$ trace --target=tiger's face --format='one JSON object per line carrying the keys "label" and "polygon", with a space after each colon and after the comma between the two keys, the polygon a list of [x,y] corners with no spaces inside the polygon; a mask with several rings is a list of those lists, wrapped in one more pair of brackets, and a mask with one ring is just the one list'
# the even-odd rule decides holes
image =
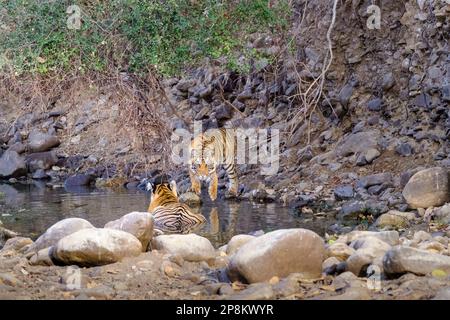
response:
{"label": "tiger's face", "polygon": [[172,202],[178,202],[177,188],[175,180],[170,183],[165,183],[154,185],[148,182],[146,186],[146,190],[151,192],[150,206],[148,212],[152,212],[154,208]]}
{"label": "tiger's face", "polygon": [[216,170],[216,162],[214,156],[214,137],[209,138],[202,135],[193,140],[191,144],[189,168],[192,174],[196,176],[200,181],[210,182],[211,176],[215,174]]}

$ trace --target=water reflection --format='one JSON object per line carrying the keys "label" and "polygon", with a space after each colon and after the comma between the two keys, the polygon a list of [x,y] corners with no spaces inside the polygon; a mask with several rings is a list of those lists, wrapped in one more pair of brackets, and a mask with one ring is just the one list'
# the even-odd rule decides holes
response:
{"label": "water reflection", "polygon": [[[132,211],[146,211],[149,201],[149,196],[144,192],[137,190],[126,190],[116,191],[82,188],[70,189],[58,188],[54,189],[46,187],[45,184],[17,185],[0,184],[0,192],[4,194],[0,202],[0,218],[6,227],[34,238],[38,236],[50,226],[60,220],[70,217],[79,217],[87,220],[97,227],[103,227],[105,223],[119,218]],[[305,219],[297,217],[287,208],[274,203],[266,204],[253,203],[246,201],[228,201],[220,200],[212,203],[208,197],[202,197],[204,202],[198,210],[206,217],[207,221],[200,229],[194,232],[206,237],[216,246],[226,243],[233,235],[252,232],[258,230],[269,231],[282,228],[305,227],[324,235],[326,228],[333,222],[313,218]]]}

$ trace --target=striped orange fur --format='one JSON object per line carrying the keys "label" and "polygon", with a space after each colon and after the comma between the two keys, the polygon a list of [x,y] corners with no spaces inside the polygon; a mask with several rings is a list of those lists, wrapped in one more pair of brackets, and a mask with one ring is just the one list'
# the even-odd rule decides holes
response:
{"label": "striped orange fur", "polygon": [[175,180],[169,184],[165,183],[159,184],[155,186],[151,185],[147,187],[148,190],[152,189],[151,201],[148,210],[153,215],[156,228],[165,233],[188,233],[193,229],[203,224],[206,220],[203,215],[195,213],[185,204],[179,202],[177,192]]}

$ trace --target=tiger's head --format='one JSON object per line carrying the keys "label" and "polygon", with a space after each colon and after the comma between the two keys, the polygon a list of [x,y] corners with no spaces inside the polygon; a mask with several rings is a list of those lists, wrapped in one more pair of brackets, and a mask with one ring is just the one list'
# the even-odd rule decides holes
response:
{"label": "tiger's head", "polygon": [[190,150],[189,170],[201,181],[208,182],[211,180],[211,176],[215,173],[217,164],[214,156],[215,148],[214,142],[216,141],[214,136],[209,137],[203,134],[194,139],[191,143]]}
{"label": "tiger's head", "polygon": [[146,182],[146,190],[151,192],[151,196],[150,203],[148,211],[151,212],[158,206],[163,206],[168,203],[178,202],[178,199],[176,182],[173,180],[169,183],[152,184],[151,182]]}

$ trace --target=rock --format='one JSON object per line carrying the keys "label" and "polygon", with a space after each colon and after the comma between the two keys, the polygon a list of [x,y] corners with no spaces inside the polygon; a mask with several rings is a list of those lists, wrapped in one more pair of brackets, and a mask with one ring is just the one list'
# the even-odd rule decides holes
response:
{"label": "rock", "polygon": [[196,80],[192,79],[183,79],[179,81],[175,87],[178,90],[182,92],[187,92],[190,88],[195,86],[196,84]]}
{"label": "rock", "polygon": [[218,121],[227,120],[232,118],[232,111],[233,111],[231,107],[227,105],[222,105],[218,107],[217,107],[214,112],[215,112],[215,117],[217,120]]}
{"label": "rock", "polygon": [[47,170],[53,167],[52,166],[56,165],[58,161],[58,157],[54,151],[49,151],[45,152],[42,152],[34,153],[27,155],[25,159],[28,169],[29,172],[33,172],[39,169],[46,170]]}
{"label": "rock", "polygon": [[60,263],[68,265],[74,264],[80,266],[96,266],[103,265],[120,261],[126,257],[138,256],[142,251],[142,246],[140,241],[130,233],[119,230],[109,229],[88,228],[80,230],[65,237],[58,241],[51,256]]}
{"label": "rock", "polygon": [[153,223],[154,225],[153,217],[150,213],[146,212],[132,212],[125,215],[119,219],[109,222],[103,227],[106,228],[120,230],[130,233],[133,235],[141,242],[143,251],[146,251],[151,240],[153,235]]}
{"label": "rock", "polygon": [[32,176],[32,179],[39,180],[50,178],[45,172],[43,169],[39,169],[35,171]]}
{"label": "rock", "polygon": [[326,257],[335,257],[341,261],[345,261],[350,256],[355,253],[355,250],[344,243],[335,242],[327,247],[326,252]]}
{"label": "rock", "polygon": [[56,245],[59,240],[73,233],[83,229],[90,228],[94,228],[93,225],[86,220],[79,218],[68,218],[58,222],[53,225],[32,244],[28,252],[34,251],[35,252],[48,247]]}
{"label": "rock", "polygon": [[334,191],[334,194],[337,200],[341,200],[353,198],[354,197],[354,193],[353,186],[351,185],[339,185],[341,186],[337,186]]}
{"label": "rock", "polygon": [[215,250],[209,240],[203,237],[193,234],[184,235],[178,234],[174,234],[172,235],[161,235],[154,238],[154,246],[156,249],[165,251],[172,254],[177,254],[187,261],[207,261],[215,258]]}
{"label": "rock", "polygon": [[346,289],[344,293],[339,295],[335,295],[330,297],[325,298],[325,300],[353,300],[351,301],[360,300],[372,300],[372,299],[367,288],[361,287],[351,287],[347,289]]}
{"label": "rock", "polygon": [[366,237],[375,237],[392,246],[399,245],[399,233],[396,231],[382,231],[378,232],[372,231],[353,231],[341,236],[337,239],[335,243],[340,242],[344,243],[349,244],[358,239]]}
{"label": "rock", "polygon": [[12,250],[16,251],[20,251],[25,247],[30,245],[34,242],[29,238],[25,237],[15,237],[7,240],[4,245],[2,249],[2,251]]}
{"label": "rock", "polygon": [[300,290],[300,283],[302,279],[303,281],[303,274],[293,273],[288,276],[288,277],[284,278],[279,282],[273,286],[273,290],[276,296],[284,296],[282,297],[289,296],[293,294],[294,294]]}
{"label": "rock", "polygon": [[337,257],[332,256],[328,258],[322,263],[322,271],[327,274],[330,272],[327,272],[327,271],[333,268],[335,269],[337,265],[338,265],[342,262],[336,258]]}
{"label": "rock", "polygon": [[350,246],[354,248],[357,251],[347,259],[347,269],[351,272],[358,276],[365,276],[366,270],[369,265],[373,264],[376,259],[383,257],[386,252],[392,247],[385,242],[375,237],[369,237],[360,238],[353,241]]}
{"label": "rock", "polygon": [[297,151],[298,163],[302,163],[311,160],[314,156],[314,154],[311,146],[307,146]]}
{"label": "rock", "polygon": [[389,209],[385,202],[380,202],[372,200],[366,201],[355,201],[347,202],[343,204],[337,217],[342,220],[353,220],[358,218],[361,214],[366,215],[372,215],[373,217],[377,217],[381,214],[387,212]]}
{"label": "rock", "polygon": [[367,163],[369,164],[371,163],[377,158],[381,155],[380,151],[374,148],[370,148],[364,152],[364,156]]}
{"label": "rock", "polygon": [[405,157],[410,156],[414,153],[411,145],[407,143],[401,143],[396,146],[395,151],[400,155]]}
{"label": "rock", "polygon": [[384,91],[388,91],[390,89],[395,85],[395,79],[392,72],[389,72],[383,76],[382,83],[382,87]]}
{"label": "rock", "polygon": [[336,291],[352,287],[360,287],[357,276],[351,272],[347,271],[335,277],[333,281],[332,285]]}
{"label": "rock", "polygon": [[54,266],[54,263],[52,259],[52,253],[54,249],[54,247],[48,247],[41,250],[40,250],[29,257],[29,261],[30,265]]}
{"label": "rock", "polygon": [[413,241],[414,241],[418,243],[432,239],[432,236],[428,233],[424,231],[420,230],[415,233],[413,237]]}
{"label": "rock", "polygon": [[179,197],[179,201],[185,203],[189,205],[193,205],[193,206],[202,204],[201,203],[201,198],[196,193],[192,192],[188,192],[181,194]]}
{"label": "rock", "polygon": [[409,226],[411,220],[415,219],[415,214],[411,212],[402,212],[395,210],[390,210],[390,211],[380,216],[375,223],[376,226],[380,228],[392,228],[396,229],[405,228]]}
{"label": "rock", "polygon": [[0,158],[0,179],[7,179],[16,177],[20,177],[26,174],[27,170],[26,169],[26,164],[23,158],[17,152],[13,151],[5,151]]}
{"label": "rock", "polygon": [[21,154],[26,151],[26,147],[23,143],[19,142],[17,142],[13,144],[6,150],[11,151],[13,151],[19,153],[17,154]]}
{"label": "rock", "polygon": [[7,273],[0,273],[0,285],[3,284],[14,287],[21,283],[16,277],[11,274]]}
{"label": "rock", "polygon": [[268,300],[273,299],[274,295],[274,293],[270,284],[266,283],[257,283],[251,285],[247,288],[236,294],[232,295],[227,299],[231,300]]}
{"label": "rock", "polygon": [[369,111],[381,111],[382,107],[382,100],[380,98],[376,98],[369,101],[367,106],[368,106]]}
{"label": "rock", "polygon": [[393,274],[399,274],[409,272],[419,275],[431,274],[434,270],[438,269],[442,270],[448,274],[450,273],[450,257],[441,254],[431,253],[427,251],[405,246],[398,246],[386,252],[386,253],[383,259],[383,266],[386,273]]}
{"label": "rock", "polygon": [[419,245],[418,248],[419,249],[425,250],[430,252],[435,253],[445,254],[446,249],[445,245],[437,241],[431,241],[427,242],[424,242]]}
{"label": "rock", "polygon": [[17,237],[18,235],[16,232],[12,231],[1,226],[1,223],[0,226],[0,248],[3,244],[3,241],[12,238]]}
{"label": "rock", "polygon": [[450,224],[450,203],[441,207],[435,208],[432,213],[433,217],[434,215],[435,220],[437,220],[444,224]]}
{"label": "rock", "polygon": [[363,153],[369,149],[376,149],[378,144],[379,135],[379,131],[371,130],[372,131],[354,133],[349,135],[342,139],[342,141],[337,145],[336,150],[337,155],[344,157],[354,154],[359,153]]}
{"label": "rock", "polygon": [[66,179],[64,183],[65,187],[69,187],[86,186],[90,185],[94,180],[94,176],[87,174],[75,174]]}
{"label": "rock", "polygon": [[339,101],[344,108],[346,108],[347,107],[351,97],[353,93],[354,87],[351,83],[349,83],[342,87],[342,88],[339,93],[338,97]]}
{"label": "rock", "polygon": [[376,185],[387,184],[391,184],[392,182],[392,177],[391,173],[377,173],[379,174],[374,174],[363,177],[358,180],[358,186],[365,188],[367,188]]}
{"label": "rock", "polygon": [[439,167],[433,167],[435,168],[426,169],[418,172],[412,176],[406,185],[403,190],[403,195],[408,204],[412,208],[424,208],[441,206],[450,200],[450,185],[449,172],[443,168]]}
{"label": "rock", "polygon": [[241,235],[236,235],[231,238],[228,244],[226,249],[226,253],[227,255],[231,255],[235,253],[238,249],[248,242],[254,239],[255,237],[251,235],[247,235],[243,234]]}
{"label": "rock", "polygon": [[55,136],[45,133],[42,132],[38,130],[35,130],[31,131],[28,137],[28,147],[30,151],[35,152],[41,152],[46,151],[50,149],[59,145],[60,143],[59,139]]}
{"label": "rock", "polygon": [[273,276],[284,277],[292,273],[301,273],[304,278],[315,278],[320,276],[325,253],[324,244],[323,240],[315,233],[309,230],[303,229],[283,229],[267,233],[250,241],[244,245],[235,253],[230,262],[227,272],[231,279],[242,279],[250,283],[266,281],[270,280]]}
{"label": "rock", "polygon": [[438,291],[433,299],[434,300],[450,300],[450,287],[445,287],[447,288],[443,288]]}
{"label": "rock", "polygon": [[233,294],[234,292],[233,288],[228,284],[222,284],[219,288],[218,290],[218,294],[222,296],[229,295]]}

